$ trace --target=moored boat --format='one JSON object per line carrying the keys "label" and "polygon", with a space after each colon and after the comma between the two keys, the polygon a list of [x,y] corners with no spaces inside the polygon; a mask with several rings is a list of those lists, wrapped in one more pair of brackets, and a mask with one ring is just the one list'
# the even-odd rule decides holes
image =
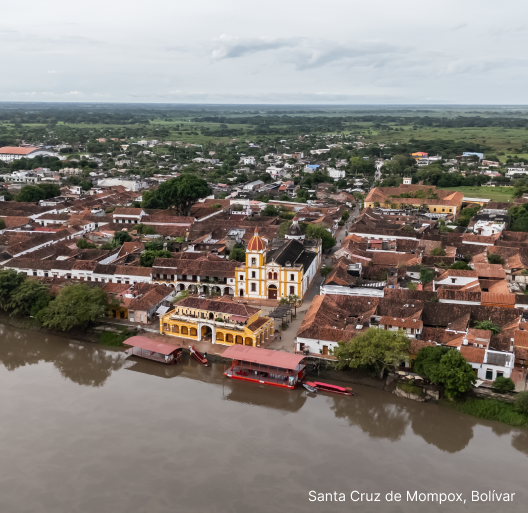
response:
{"label": "moored boat", "polygon": [[312,386],[307,383],[303,383],[303,387],[307,390],[312,393],[317,393],[317,389],[316,388]]}
{"label": "moored boat", "polygon": [[306,382],[305,385],[308,385],[314,388],[318,391],[322,391],[344,395],[351,396],[353,395],[353,391],[351,387],[341,387],[336,385],[332,385],[327,383],[317,382]]}
{"label": "moored boat", "polygon": [[306,373],[306,367],[303,361],[305,357],[301,355],[243,345],[233,345],[225,350],[223,354],[224,358],[232,360],[231,365],[224,371],[224,375],[232,379],[242,380],[284,388],[293,389],[301,383]]}
{"label": "moored boat", "polygon": [[194,346],[189,346],[191,356],[197,361],[201,364],[207,367],[209,364],[206,355],[201,353],[194,348]]}
{"label": "moored boat", "polygon": [[124,345],[129,347],[124,352],[129,356],[134,356],[164,363],[169,365],[177,363],[181,360],[182,350],[180,347],[165,343],[159,342],[144,336],[134,336],[124,340]]}

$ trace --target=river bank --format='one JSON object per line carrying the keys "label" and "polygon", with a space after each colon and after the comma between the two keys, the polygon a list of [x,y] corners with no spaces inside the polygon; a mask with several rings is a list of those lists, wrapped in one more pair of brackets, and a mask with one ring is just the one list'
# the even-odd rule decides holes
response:
{"label": "river bank", "polygon": [[[442,407],[456,410],[464,414],[478,418],[500,422],[515,427],[523,427],[528,426],[528,416],[515,412],[511,404],[504,406],[505,403],[512,403],[514,398],[509,395],[501,395],[488,390],[474,389],[464,398],[456,402],[448,401],[444,399],[439,401],[439,394],[425,392],[428,401],[438,402]],[[424,401],[426,399],[403,393],[397,388],[398,380],[397,375],[391,375],[386,379],[375,378],[363,371],[357,369],[344,371],[339,371],[334,368],[334,361],[309,355],[306,360],[307,364],[307,376],[313,379],[333,381],[345,385],[364,386],[389,393],[395,393],[406,400]],[[119,344],[112,341],[123,338],[114,332],[127,328],[109,327],[108,331],[95,330],[91,331],[73,330],[66,332],[59,332],[44,328],[34,319],[10,316],[7,312],[0,311],[0,324],[20,330],[66,339],[68,342],[89,343],[101,348],[114,346],[120,353]],[[208,361],[226,366],[227,361],[222,355],[224,346],[215,345],[208,343],[206,349],[212,347],[216,350],[207,352]],[[166,341],[163,335],[146,332],[142,334],[151,338]],[[189,345],[190,341],[185,341],[181,345],[185,354],[190,357]],[[101,337],[102,333],[116,335],[109,337]]]}

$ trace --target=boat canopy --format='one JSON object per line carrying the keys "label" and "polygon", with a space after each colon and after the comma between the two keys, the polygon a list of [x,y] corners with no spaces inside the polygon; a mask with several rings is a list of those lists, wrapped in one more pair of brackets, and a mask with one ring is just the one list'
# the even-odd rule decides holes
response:
{"label": "boat canopy", "polygon": [[234,345],[227,348],[224,352],[222,356],[229,359],[238,360],[274,367],[295,370],[299,364],[306,356],[302,355],[249,346]]}
{"label": "boat canopy", "polygon": [[123,343],[130,346],[158,353],[164,355],[169,355],[180,348],[176,346],[169,344],[155,341],[147,337],[141,336],[134,336],[125,340]]}

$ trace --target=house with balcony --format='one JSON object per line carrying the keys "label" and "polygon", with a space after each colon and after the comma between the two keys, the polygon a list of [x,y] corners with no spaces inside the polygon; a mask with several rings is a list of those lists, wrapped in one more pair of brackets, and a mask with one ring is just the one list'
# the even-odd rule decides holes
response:
{"label": "house with balcony", "polygon": [[186,298],[176,304],[174,309],[160,317],[160,330],[162,334],[184,338],[196,341],[205,340],[224,345],[233,345],[237,344],[258,347],[274,333],[274,322],[272,318],[263,316],[260,309],[238,303],[197,298]]}
{"label": "house with balcony", "polygon": [[164,284],[173,286],[177,292],[186,291],[190,293],[209,294],[221,296],[235,296],[235,270],[239,262],[226,260],[211,254],[191,253],[181,253],[172,258],[155,258],[152,268],[152,283]]}

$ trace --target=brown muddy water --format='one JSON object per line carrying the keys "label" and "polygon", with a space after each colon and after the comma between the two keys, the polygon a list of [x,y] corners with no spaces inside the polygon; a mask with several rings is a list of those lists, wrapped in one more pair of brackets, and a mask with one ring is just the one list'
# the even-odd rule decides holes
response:
{"label": "brown muddy water", "polygon": [[[498,423],[482,421],[432,404],[415,403],[375,389],[356,387],[356,397],[321,395],[312,397],[302,389],[288,391],[223,378],[221,364],[205,369],[186,356],[182,364],[170,367],[154,362],[124,359],[123,352],[0,326],[0,512],[100,513],[217,512],[255,513],[264,512],[410,512],[437,511],[526,512],[528,480],[528,430],[514,429]],[[467,503],[407,502],[407,493],[460,493]],[[472,502],[472,491],[516,493],[513,502]],[[346,502],[310,502],[310,490],[319,493],[343,492]],[[380,493],[379,502],[351,501],[350,493]],[[387,492],[402,493],[402,502],[386,502]]]}

